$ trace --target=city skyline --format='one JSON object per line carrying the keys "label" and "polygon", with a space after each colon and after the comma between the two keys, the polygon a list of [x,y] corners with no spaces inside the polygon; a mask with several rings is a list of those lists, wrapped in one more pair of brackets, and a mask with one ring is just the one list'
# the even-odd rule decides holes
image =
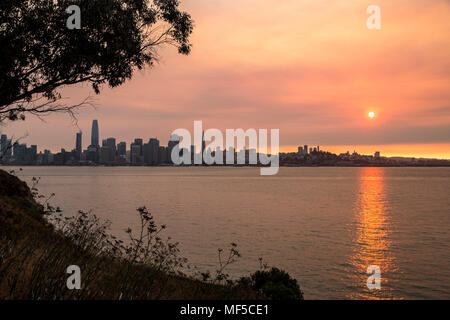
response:
{"label": "city skyline", "polygon": [[[229,318],[284,319],[303,311],[304,304],[317,312],[317,304],[308,301],[354,301],[414,301],[450,299],[449,239],[450,139],[450,0],[385,0],[369,1],[291,0],[136,0],[0,1],[0,236],[0,301],[121,301],[125,313],[146,311],[151,317],[173,319]],[[104,305],[99,311],[119,312]]]}
{"label": "city skyline", "polygon": [[[374,152],[381,152],[383,156],[394,157],[407,157],[450,160],[450,144],[442,144],[432,145],[433,150],[437,145],[439,148],[437,153],[430,152],[426,148],[422,154],[410,150],[410,145],[406,144],[400,145],[331,145],[320,145],[325,149],[330,152],[338,154],[349,152],[356,152],[360,154],[374,154]],[[69,143],[62,146],[47,147],[45,143],[41,145],[28,140],[34,140],[35,136],[25,136],[20,139],[21,144],[35,145],[40,146],[39,151],[48,150],[53,153],[57,153],[62,149],[72,150],[77,148],[78,135],[81,134],[83,138],[82,139],[81,149],[87,149],[89,145],[97,144],[100,147],[100,138],[98,120],[94,119],[91,122],[89,129],[82,130],[79,124],[70,130],[76,129],[74,147]],[[280,146],[280,153],[296,153],[300,144],[289,146]],[[125,139],[114,134],[110,135],[105,135],[105,139],[114,137],[114,139],[130,144],[139,136],[145,135],[135,135],[134,138]],[[158,141],[162,144],[168,144],[170,140],[170,133],[168,131],[164,137]],[[413,149],[427,147],[429,145],[414,145]],[[59,135],[68,140],[73,140],[73,137],[66,135]],[[0,131],[0,135],[8,134],[6,130]],[[97,137],[92,134],[96,125]],[[86,140],[86,132],[89,132],[88,140]],[[308,145],[315,146],[316,144],[309,142]],[[158,139],[158,136],[154,135],[152,137]],[[85,142],[90,140],[90,144]],[[12,136],[8,135],[9,139]],[[18,138],[13,136],[12,138]]]}
{"label": "city skyline", "polygon": [[[163,146],[157,138],[149,138],[147,143],[143,138],[136,138],[128,145],[126,141],[120,141],[114,137],[102,138],[100,143],[100,129],[98,119],[93,119],[91,125],[90,144],[83,148],[83,134],[81,130],[75,134],[74,149],[61,148],[59,152],[54,153],[47,149],[39,150],[37,145],[28,145],[22,141],[14,141],[14,137],[9,139],[5,133],[0,136],[0,163],[6,165],[104,165],[121,166],[125,165],[138,166],[182,165],[206,165],[204,157],[222,159],[218,162],[214,161],[211,165],[262,165],[259,150],[254,148],[250,148],[250,142],[244,142],[243,148],[239,149],[239,142],[227,149],[211,149],[210,145],[213,141],[205,140],[205,132],[201,133],[201,144],[179,147],[179,156],[189,161],[180,163],[172,158],[172,150],[181,142],[180,137],[173,133],[170,136],[167,146]],[[378,150],[368,155],[349,151],[336,154],[317,145],[313,146],[307,144],[298,146],[295,152],[280,152],[275,163],[283,165],[355,166],[446,166],[450,165],[450,160],[387,157]],[[228,158],[231,153],[232,155],[229,163]],[[190,155],[185,158],[186,152]]]}
{"label": "city skyline", "polygon": [[[209,3],[187,0],[181,4],[194,18],[196,26],[192,39],[193,47],[190,56],[179,56],[174,48],[161,49],[162,61],[155,67],[136,73],[135,78],[121,87],[113,89],[105,88],[99,96],[95,96],[97,109],[82,109],[77,116],[79,127],[89,128],[91,119],[102,119],[102,131],[105,136],[120,135],[123,140],[130,141],[136,136],[147,136],[149,131],[166,143],[166,132],[179,127],[187,127],[195,120],[203,120],[207,127],[220,128],[280,128],[280,150],[295,150],[299,141],[322,145],[336,152],[344,152],[348,149],[366,153],[378,150],[387,155],[450,158],[450,92],[448,88],[450,73],[447,53],[450,49],[448,39],[450,6],[448,1],[400,0],[395,2],[384,0],[378,2],[382,12],[382,30],[369,30],[366,26],[368,4],[353,0],[344,3],[316,1],[268,1],[258,4],[257,13],[251,0],[241,0],[239,12],[229,1],[219,0]],[[19,137],[29,132],[29,142],[54,150],[63,145],[72,145],[71,138],[59,134],[72,126],[71,119],[63,115],[52,115],[44,122],[29,116],[25,122],[10,123],[4,130]],[[78,103],[93,92],[89,86],[81,85],[63,90],[62,95],[67,103]],[[373,112],[377,115],[370,119],[367,112]]]}

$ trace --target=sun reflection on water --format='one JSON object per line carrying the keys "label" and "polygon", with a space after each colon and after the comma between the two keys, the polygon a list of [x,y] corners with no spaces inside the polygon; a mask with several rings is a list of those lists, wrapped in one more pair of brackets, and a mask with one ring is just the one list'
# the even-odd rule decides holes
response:
{"label": "sun reflection on water", "polygon": [[[389,206],[385,188],[384,172],[384,168],[367,168],[361,168],[359,179],[359,193],[354,207],[356,222],[356,236],[353,244],[354,248],[353,253],[350,259],[350,264],[352,268],[352,284],[355,288],[348,298],[356,299],[391,299],[395,298],[393,294],[389,275],[397,270],[391,250],[392,244],[390,238],[392,230],[389,213]],[[376,265],[380,267],[381,271],[381,290],[369,290],[366,285],[367,277],[368,279],[367,268],[371,265]]]}

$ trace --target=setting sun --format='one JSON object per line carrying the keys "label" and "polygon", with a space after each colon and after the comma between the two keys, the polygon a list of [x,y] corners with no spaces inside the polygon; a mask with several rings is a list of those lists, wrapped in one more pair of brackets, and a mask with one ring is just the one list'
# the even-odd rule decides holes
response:
{"label": "setting sun", "polygon": [[368,114],[369,118],[374,118],[375,117],[375,113],[373,112],[369,112]]}

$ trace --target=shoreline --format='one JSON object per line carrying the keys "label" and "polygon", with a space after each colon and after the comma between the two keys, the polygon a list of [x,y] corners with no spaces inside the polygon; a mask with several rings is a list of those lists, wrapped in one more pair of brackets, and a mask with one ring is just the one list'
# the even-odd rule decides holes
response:
{"label": "shoreline", "polygon": [[[79,167],[133,167],[144,168],[142,167],[151,168],[173,168],[212,167],[216,168],[220,167],[229,168],[240,168],[244,167],[255,168],[263,168],[268,166],[240,165],[181,165],[177,166],[173,165],[108,165],[44,165],[22,164],[0,164],[0,167],[72,167],[70,168]],[[438,164],[434,165],[430,164],[335,164],[331,165],[317,164],[281,164],[279,167],[339,167],[409,167],[415,167],[422,168],[426,167],[435,168],[445,168],[450,167],[450,163],[448,164]]]}

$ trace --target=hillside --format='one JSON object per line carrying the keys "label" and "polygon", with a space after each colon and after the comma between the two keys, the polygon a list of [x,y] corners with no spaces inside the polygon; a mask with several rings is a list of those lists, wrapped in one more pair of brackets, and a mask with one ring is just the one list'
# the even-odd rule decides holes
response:
{"label": "hillside", "polygon": [[[95,252],[73,241],[56,230],[44,217],[44,207],[37,203],[26,183],[0,169],[0,299],[198,299],[254,299],[263,297],[247,286],[218,284],[202,281],[186,276],[178,276],[148,265],[134,264],[110,254]],[[66,272],[68,265],[77,265],[81,268],[82,290],[67,290],[66,281],[69,276]]]}

